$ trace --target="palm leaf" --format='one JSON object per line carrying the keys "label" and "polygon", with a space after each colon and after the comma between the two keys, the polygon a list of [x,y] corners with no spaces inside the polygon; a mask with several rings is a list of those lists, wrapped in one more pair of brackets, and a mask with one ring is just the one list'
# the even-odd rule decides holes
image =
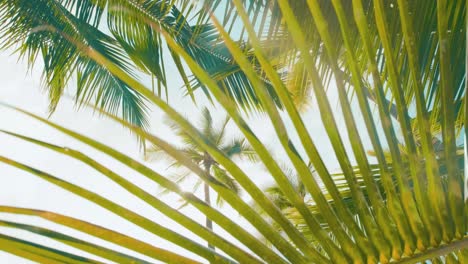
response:
{"label": "palm leaf", "polygon": [[[465,100],[462,88],[466,78],[463,66],[453,60],[466,52],[464,44],[458,47],[465,19],[466,1],[391,1],[390,6],[384,1],[264,1],[259,2],[235,0],[224,5],[217,1],[208,1],[198,16],[199,27],[188,26],[186,17],[197,8],[182,0],[182,8],[176,11],[179,38],[175,37],[173,28],[165,25],[156,11],[166,10],[160,1],[157,7],[148,5],[148,1],[136,2],[128,0],[121,7],[135,4],[128,20],[144,25],[145,29],[160,34],[173,54],[183,61],[203,87],[226,112],[249,144],[247,148],[263,163],[276,186],[275,192],[282,194],[288,202],[287,210],[281,210],[252,179],[254,177],[228,155],[237,153],[244,141],[225,144],[233,150],[227,153],[217,138],[199,129],[161,98],[155,95],[123,67],[120,61],[100,49],[81,50],[81,56],[101,67],[161,109],[181,134],[227,173],[256,203],[260,209],[253,208],[232,189],[191,159],[190,154],[124,120],[100,110],[107,116],[128,128],[169,155],[210,187],[248,222],[254,230],[245,229],[228,217],[190,193],[182,192],[177,184],[130,157],[96,141],[24,111],[27,115],[103,152],[176,194],[232,235],[236,242],[228,241],[213,231],[205,228],[157,198],[143,191],[121,176],[82,153],[40,140],[8,132],[12,136],[59,152],[88,164],[193,233],[197,239],[190,239],[178,230],[171,230],[82,187],[69,183],[49,173],[5,157],[0,160],[91,201],[157,235],[180,246],[212,263],[414,263],[429,260],[450,263],[463,262],[466,257],[466,204],[463,200],[463,167],[457,163],[457,123],[464,130],[464,122],[455,121]],[[186,41],[191,32],[196,32],[202,40],[224,43],[217,52],[237,65],[265,111],[288,161],[304,186],[304,193],[288,178],[288,173],[273,156],[241,113],[237,103],[209,64],[202,64],[196,55],[204,47]],[[341,171],[338,175],[333,175],[319,152],[320,142],[310,132],[305,118],[296,107],[283,73],[276,65],[289,65],[283,61],[300,62],[317,103],[323,126]],[[15,249],[15,243],[24,244],[7,237],[8,251],[21,256],[38,259],[59,257],[81,261],[87,261],[35,245],[41,252],[28,252],[25,248]],[[341,112],[344,117],[344,127],[339,127],[327,88],[331,83],[335,83]],[[442,129],[443,156],[435,149],[432,141],[437,132],[432,131],[437,122]],[[263,31],[271,38],[284,38],[277,50],[262,46]],[[231,32],[237,22],[245,26],[243,34],[250,44],[243,46]],[[368,136],[377,164],[372,163],[366,154],[364,141]],[[83,47],[88,39],[77,36],[67,47]],[[256,10],[267,10],[271,18],[254,14]],[[218,8],[226,10],[223,18],[215,14]],[[261,234],[268,243],[253,236],[252,231]],[[253,99],[247,93],[239,92],[236,96]],[[279,50],[289,56],[277,60]],[[231,72],[223,63],[219,62],[221,69]],[[202,245],[198,241],[208,241],[209,248]],[[357,99],[358,107],[353,107],[352,98]],[[279,112],[278,105],[284,106],[284,113]],[[142,60],[139,67],[149,67]],[[313,174],[310,164],[317,170]]]}
{"label": "palm leaf", "polygon": [[[78,102],[87,102],[94,100],[97,105],[114,113],[120,109],[124,118],[140,126],[146,126],[145,115],[146,108],[144,98],[103,67],[83,54],[85,46],[96,50],[123,69],[131,73],[132,69],[125,57],[122,50],[113,39],[100,31],[88,22],[96,24],[102,14],[105,3],[101,1],[65,1],[61,2],[42,0],[32,4],[28,1],[11,1],[3,2],[0,8],[3,20],[9,22],[2,25],[2,48],[16,48],[20,55],[26,57],[31,67],[37,56],[41,54],[44,64],[44,82],[49,94],[51,113],[55,110],[67,84],[76,72],[77,85],[76,98]],[[76,16],[70,12],[67,8],[75,10]],[[83,44],[76,46],[77,42],[81,42]]]}

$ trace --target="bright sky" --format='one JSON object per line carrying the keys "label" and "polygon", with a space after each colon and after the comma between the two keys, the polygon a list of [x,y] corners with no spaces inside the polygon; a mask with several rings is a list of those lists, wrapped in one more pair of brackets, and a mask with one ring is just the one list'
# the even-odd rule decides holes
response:
{"label": "bright sky", "polygon": [[[169,248],[179,252],[185,251],[129,223],[93,204],[20,170],[0,163],[0,203],[4,205],[42,209],[69,215],[122,232],[164,248]],[[82,164],[69,158],[0,133],[0,155],[5,156],[43,170],[61,178],[91,190],[165,226],[172,228],[189,237],[193,237],[191,233],[137,199],[103,176]],[[0,90],[0,101],[8,103],[42,116],[47,117],[47,95],[41,91],[39,67],[35,68],[31,73],[27,73],[25,63],[17,61],[17,57],[6,52],[0,52],[0,76],[3,84]],[[96,139],[140,160],[142,156],[135,139],[130,133],[112,121],[94,115],[87,109],[76,110],[69,99],[64,98],[50,120]],[[58,132],[16,112],[0,107],[0,129],[11,131],[82,151],[151,193],[158,194],[161,190],[153,183],[109,158]],[[304,120],[329,168],[338,169],[337,164],[317,110],[312,100],[312,106],[304,115]],[[199,111],[188,98],[182,98],[181,80],[176,76],[169,79],[171,95],[170,104],[193,121],[199,120]],[[274,153],[280,160],[285,158],[276,140],[274,131],[265,116],[257,116],[249,119],[249,123],[260,138]],[[153,133],[177,144],[177,140],[166,126],[161,122],[164,115],[152,106],[150,118]],[[39,225],[71,234],[77,233],[67,228],[61,228],[48,222],[28,217],[21,217],[14,215],[0,214],[0,219]],[[65,250],[70,248],[47,239],[16,230],[0,227],[0,233],[39,242],[49,246],[56,246]],[[268,175],[260,166],[239,162],[256,183],[265,186],[271,181]],[[0,252],[0,263],[19,264],[28,262],[12,255]],[[343,120],[336,101],[336,91],[330,89],[329,94],[336,111],[339,127],[344,128]],[[224,206],[221,210],[241,225],[250,228],[229,206]],[[182,211],[204,225],[204,217],[191,207],[186,207]],[[161,162],[148,164],[163,175],[171,175],[165,169],[167,165]],[[215,120],[221,120],[223,113],[220,107],[211,107]],[[174,196],[168,195],[159,197],[174,206],[178,205]],[[232,125],[229,132],[233,135],[240,135]],[[93,241],[99,241],[81,233],[79,236]],[[215,226],[215,232],[225,233]],[[297,142],[297,136],[292,134],[293,141]],[[198,106],[205,105],[202,98]],[[190,190],[190,182],[184,187]],[[175,72],[169,68],[168,72]]]}

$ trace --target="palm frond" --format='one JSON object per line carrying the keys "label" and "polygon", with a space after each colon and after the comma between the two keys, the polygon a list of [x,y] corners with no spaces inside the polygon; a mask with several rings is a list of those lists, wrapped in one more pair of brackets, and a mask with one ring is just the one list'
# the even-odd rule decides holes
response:
{"label": "palm frond", "polygon": [[[54,111],[63,93],[65,88],[76,71],[77,85],[77,91],[75,96],[78,102],[89,102],[93,99],[99,107],[115,113],[120,109],[123,117],[128,120],[143,127],[147,125],[145,120],[146,110],[145,99],[107,69],[85,55],[87,49],[94,49],[126,71],[132,73],[132,69],[121,49],[112,38],[104,34],[88,22],[97,25],[102,14],[105,1],[53,1],[41,0],[33,4],[28,1],[7,1],[1,4],[0,9],[2,20],[7,21],[0,30],[2,34],[2,48],[16,47],[21,56],[26,57],[30,66],[35,62],[37,56],[41,55],[44,63],[44,82],[50,98],[50,113]],[[70,12],[67,8],[75,10],[76,16]]]}
{"label": "palm frond", "polygon": [[[35,168],[7,157],[0,157],[0,161],[15,167],[92,202],[212,263],[371,263],[460,262],[466,259],[467,234],[464,183],[463,143],[457,144],[457,132],[466,129],[461,108],[466,106],[466,73],[459,56],[466,55],[465,25],[466,1],[381,0],[325,1],[320,0],[294,1],[206,1],[200,9],[189,1],[148,1],[116,0],[111,11],[120,18],[122,29],[129,23],[133,26],[119,33],[135,54],[137,47],[147,45],[145,36],[150,31],[161,37],[181,66],[186,67],[194,74],[194,79],[224,110],[245,139],[228,142],[212,136],[213,122],[199,128],[140,82],[126,67],[118,52],[110,54],[99,46],[115,42],[103,37],[93,44],[87,36],[102,36],[76,22],[73,13],[58,7],[52,15],[52,25],[74,41],[60,35],[50,39],[67,49],[80,51],[75,57],[91,61],[162,110],[171,121],[175,131],[202,161],[195,159],[191,152],[177,147],[131,123],[99,108],[100,112],[133,131],[189,170],[205,185],[205,201],[182,189],[173,181],[128,156],[92,139],[25,111],[21,112],[113,158],[180,197],[207,218],[207,228],[83,153],[19,134],[5,132],[11,136],[79,160],[115,182],[133,195],[193,233],[190,237],[148,219],[98,194],[64,180],[42,169]],[[306,118],[296,106],[287,81],[289,71],[297,67],[301,73],[297,84],[310,85],[331,150],[326,156],[319,150],[323,139],[311,132]],[[284,158],[298,178],[296,185],[238,108],[240,101],[258,102],[272,125]],[[269,194],[253,181],[254,176],[230,158],[243,153],[257,156],[275,183]],[[1,237],[9,252],[39,261],[59,255],[64,260],[74,262],[86,260],[34,245],[37,251],[27,251],[25,242]],[[252,230],[244,228],[232,218],[210,205],[210,189],[251,225]],[[22,1],[34,14],[29,18],[22,12],[15,30],[32,29],[41,13]],[[48,77],[55,88],[53,96],[60,94],[60,84],[70,78],[71,63],[67,71],[51,72]],[[218,234],[208,224],[209,220],[215,222],[237,241],[230,241]],[[331,156],[337,160],[340,172],[334,175],[323,159]],[[257,208],[250,205],[232,188],[234,183],[256,202]],[[66,53],[59,53],[46,67],[66,62]],[[327,88],[332,85],[337,94],[338,111],[332,107],[333,101]],[[136,65],[156,75],[156,68],[150,68],[149,61],[141,60]],[[13,2],[2,3],[0,13],[13,10]],[[161,255],[173,262],[182,259],[163,250]],[[31,51],[40,52],[38,39],[32,39]],[[232,32],[237,24],[245,26],[238,36]],[[9,33],[13,39],[25,39],[24,33]],[[99,17],[95,11],[83,11],[85,17]],[[235,86],[248,85],[250,90],[231,90]],[[186,22],[196,13],[196,26]],[[433,141],[435,136],[443,146],[439,151]],[[218,133],[225,136],[226,120]],[[375,155],[375,162],[366,152],[367,148]],[[87,42],[97,48],[84,49]],[[216,65],[225,73],[215,73]],[[133,44],[130,38],[142,38]],[[309,87],[293,87],[304,91]],[[55,21],[58,13],[62,19]]]}
{"label": "palm frond", "polygon": [[[72,237],[62,233],[56,232],[52,230],[36,226],[27,225],[8,221],[0,221],[0,226],[19,229],[20,230],[24,230],[36,234],[44,236],[74,247],[107,259],[118,262],[136,262],[140,263],[149,264],[147,261],[118,252],[114,250],[90,243],[86,241]],[[36,248],[42,248],[38,245],[35,245]]]}
{"label": "palm frond", "polygon": [[[136,239],[122,234],[104,227],[95,225],[78,219],[48,211],[44,211],[26,208],[4,206],[0,206],[0,210],[2,213],[6,213],[18,215],[25,215],[36,216],[41,218],[85,233],[89,233],[104,240],[120,245],[150,257],[170,263],[172,262],[177,263],[200,263],[198,262],[173,253]],[[46,257],[43,261],[47,261],[51,260]]]}

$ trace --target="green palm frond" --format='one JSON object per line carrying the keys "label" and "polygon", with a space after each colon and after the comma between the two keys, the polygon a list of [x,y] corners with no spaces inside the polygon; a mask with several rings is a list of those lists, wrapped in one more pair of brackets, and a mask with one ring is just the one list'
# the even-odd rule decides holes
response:
{"label": "green palm frond", "polygon": [[[6,206],[1,206],[0,211],[3,213],[8,213],[18,215],[23,215],[36,216],[49,221],[83,232],[93,234],[93,236],[103,239],[112,243],[122,245],[127,248],[156,259],[170,263],[200,263],[184,257],[154,246],[144,242],[103,227],[99,226],[77,219],[63,215],[51,212],[32,209]],[[14,250],[12,253],[29,259],[28,251],[22,253],[16,245],[12,250],[16,249],[16,253]],[[31,260],[54,263],[53,260],[46,256],[38,259],[36,258]],[[122,252],[117,254],[109,254],[104,258],[112,258],[122,256]],[[88,252],[96,254],[96,247],[84,249],[81,247],[84,250]],[[31,247],[29,251],[32,253],[33,257],[37,257],[34,247]],[[60,240],[66,240],[65,237],[57,236],[53,238]],[[37,232],[42,229],[36,228],[31,230]],[[79,240],[74,239],[68,241],[72,243]],[[1,247],[8,252],[9,247]],[[2,246],[6,246],[6,243],[2,243]],[[80,244],[75,247],[80,248]]]}
{"label": "green palm frond", "polygon": [[[159,31],[152,27],[151,22],[161,26],[170,34],[173,39],[187,50],[194,59],[219,82],[221,89],[238,102],[240,107],[246,109],[257,109],[261,108],[248,80],[233,60],[231,55],[222,42],[213,26],[200,22],[191,26],[185,16],[200,12],[200,7],[194,6],[188,1],[146,1],[106,0],[90,1],[62,0],[58,1],[42,0],[33,4],[29,1],[5,1],[0,7],[0,14],[2,21],[6,21],[1,28],[2,35],[0,49],[11,48],[27,59],[29,66],[33,66],[38,56],[43,60],[44,83],[50,99],[50,113],[54,111],[70,80],[77,79],[75,97],[78,104],[92,102],[114,113],[121,111],[123,118],[141,126],[146,126],[146,109],[144,97],[130,88],[116,76],[110,73],[106,68],[87,58],[85,54],[88,47],[94,49],[130,74],[142,74],[157,80],[157,91],[152,90],[161,97],[165,91],[166,101],[168,97],[165,57],[170,53],[189,94],[195,101],[194,90],[201,86],[208,96],[208,92],[195,76],[191,81],[178,54],[168,48]],[[270,88],[271,95],[275,97],[274,90]],[[136,15],[143,11],[146,16]],[[107,19],[105,24],[102,20],[103,16]],[[252,56],[252,63],[256,63]],[[111,35],[104,33],[110,31]]]}
{"label": "green palm frond", "polygon": [[[108,108],[98,108],[99,112],[129,129],[155,147],[153,151],[170,156],[171,162],[191,172],[205,188],[205,200],[182,190],[175,181],[111,147],[25,111],[18,111],[105,154],[159,185],[192,206],[206,218],[206,227],[133,183],[124,176],[82,152],[16,133],[4,131],[7,135],[61,154],[89,166],[185,229],[170,229],[81,186],[76,185],[46,171],[3,156],[0,161],[48,182],[96,205],[196,255],[196,259],[158,248],[149,257],[171,263],[312,263],[466,263],[468,239],[463,156],[465,144],[459,141],[459,133],[465,129],[464,117],[466,75],[464,63],[460,58],[466,56],[466,1],[342,0],[266,1],[205,1],[200,9],[189,1],[158,1],[108,0],[109,11],[115,16],[115,34],[122,34],[119,40],[105,37],[90,27],[102,15],[85,2],[79,14],[91,22],[82,24],[63,6],[48,16],[53,27],[72,39],[41,32],[26,45],[25,56],[46,52],[47,56],[54,54],[42,49],[42,38],[55,42],[52,51],[59,53],[48,61],[49,77],[55,94],[60,94],[60,83],[70,78],[71,64],[54,67],[62,62],[79,61],[116,77],[132,91],[143,96],[166,114],[174,131],[186,145],[181,148],[145,131],[139,125],[118,117]],[[194,75],[197,82],[228,115],[219,128],[209,112],[204,110],[204,123],[196,125],[136,79],[119,47],[139,56],[138,49],[150,43],[159,45],[165,42],[173,57]],[[2,235],[0,249],[37,261],[94,263],[89,259]],[[255,100],[263,109],[287,164],[297,180],[291,182],[291,174],[267,147],[242,113],[238,104],[241,100]],[[0,3],[0,15],[12,18],[1,30],[14,39],[24,40],[29,36],[21,27],[31,30],[37,26],[37,18],[53,9],[35,10],[25,2],[20,5],[33,14],[19,13],[17,24],[11,11],[18,1]],[[2,206],[0,212],[41,216],[74,229],[82,228],[113,243],[121,237],[113,231],[49,212]],[[304,94],[310,92],[315,100],[326,137],[319,138],[312,132],[306,115],[301,115],[290,86]],[[255,182],[253,173],[245,169],[234,157],[244,153],[261,161],[275,185],[266,191]],[[212,207],[209,194],[213,191],[252,227],[247,229],[219,208]],[[109,259],[117,257],[116,253],[74,240],[72,246]],[[161,74],[162,69],[141,58],[133,63],[154,75]],[[225,141],[228,122],[242,133],[243,140]],[[29,225],[0,221],[16,229],[33,229],[45,236],[60,236]],[[340,171],[334,174],[324,161],[326,157],[336,159]],[[212,228],[213,221],[236,241],[230,241]],[[251,92],[228,92],[235,85],[248,85]],[[226,74],[214,72],[217,64],[222,71],[241,73],[229,81]],[[239,189],[255,201],[255,208],[240,196]],[[338,108],[334,109],[329,87],[336,91]],[[149,246],[134,238],[126,247]],[[204,43],[208,43],[215,59],[206,58]],[[330,153],[321,153],[322,141],[330,142]],[[140,54],[161,54],[156,46]],[[74,49],[78,52],[70,59],[64,51]],[[244,26],[239,35],[233,32],[237,24]],[[296,65],[298,77],[287,75]],[[112,53],[102,45],[118,47]],[[194,15],[197,25],[186,23]],[[160,39],[145,36],[156,32]],[[442,149],[434,143],[434,137],[441,143]]]}
{"label": "green palm frond", "polygon": [[[147,261],[118,252],[114,250],[110,249],[75,238],[62,233],[56,232],[52,230],[47,229],[35,226],[28,225],[7,221],[0,221],[0,226],[8,227],[23,230],[59,241],[85,251],[91,252],[97,255],[108,259],[114,261],[122,263],[123,262],[135,262],[149,264]],[[32,249],[46,249],[37,244],[29,243],[33,245]],[[9,237],[12,241],[20,242],[19,240]],[[68,255],[60,251],[58,255]],[[56,250],[49,249],[49,251],[54,251]],[[75,259],[81,259],[76,256]],[[2,236],[5,240],[6,236]],[[25,244],[30,244],[26,242]]]}
{"label": "green palm frond", "polygon": [[[135,63],[145,71],[152,73],[158,81],[158,92],[160,96],[160,86],[167,87],[164,63],[162,59],[164,55],[163,41],[158,30],[151,26],[152,22],[161,27],[182,47],[187,51],[194,60],[218,82],[220,88],[233,99],[237,101],[243,109],[261,108],[248,80],[233,60],[232,56],[221,41],[219,36],[213,26],[201,20],[191,26],[184,10],[201,10],[195,6],[188,6],[190,1],[182,1],[178,4],[171,1],[109,1],[109,7],[108,26],[115,37],[121,44]],[[190,81],[187,76],[178,54],[168,48],[187,87],[188,93],[193,97],[194,89],[201,88],[209,96],[208,91],[195,75]],[[274,91],[270,89],[271,94],[274,98]],[[144,12],[144,16],[136,15]]]}
{"label": "green palm frond", "polygon": [[[123,56],[142,71],[157,80],[157,94],[162,97],[163,91],[168,95],[165,63],[163,57],[170,54],[187,88],[187,92],[195,101],[194,90],[200,87],[211,97],[207,89],[196,76],[189,77],[179,55],[165,45],[164,39],[151,23],[162,27],[218,84],[219,88],[225,92],[245,110],[252,111],[263,108],[252,84],[236,62],[223,40],[210,22],[210,13],[219,14],[222,18],[222,25],[228,28],[228,32],[241,26],[240,16],[234,4],[228,1],[205,1],[197,5],[189,1],[159,1],[111,0],[90,1],[60,0],[53,5],[46,4],[30,13],[38,16],[34,30],[27,30],[28,25],[23,25],[4,41],[10,46],[14,43],[26,43],[28,38],[37,34],[32,32],[49,27],[41,20],[41,16],[60,21],[61,12],[68,12],[73,23],[95,31],[99,27],[108,27],[114,40],[124,52]],[[282,12],[276,1],[242,1],[252,26],[256,29],[266,56],[288,84],[288,88],[297,106],[306,106],[313,82],[304,69],[304,61],[284,21]],[[410,67],[417,67],[422,80],[428,84],[424,92],[432,123],[440,122],[440,108],[432,109],[437,104],[436,88],[440,74],[438,60],[435,54],[438,49],[436,36],[436,9],[425,1],[411,1],[408,9],[411,17],[415,8],[422,7],[419,11],[424,18],[414,23],[415,56],[409,58],[405,52],[398,56],[397,61],[404,87],[411,87]],[[343,14],[340,19],[331,2],[321,0],[316,3],[323,11],[339,65],[346,63],[346,49],[355,52],[357,61],[356,66],[361,74],[360,80],[351,81],[353,74],[346,67],[339,69],[351,94],[357,89],[356,82],[369,83],[373,73],[368,70],[366,61],[368,56],[363,42],[359,40],[359,28],[353,19],[353,12],[350,1],[343,4]],[[298,17],[313,60],[318,64],[318,72],[326,87],[330,87],[333,74],[338,74],[330,66],[328,54],[314,19],[306,8],[307,0],[289,1],[293,15]],[[455,59],[465,56],[464,48],[450,49],[451,64],[459,71],[453,82],[457,120],[463,120],[464,78],[460,77],[465,71],[464,61]],[[272,86],[272,82],[256,58],[248,35],[244,28],[236,37],[236,42],[245,52],[250,62],[261,78],[278,107],[282,105]],[[126,99],[132,95],[107,92],[108,97],[102,98],[102,104],[113,110],[122,97],[124,116],[142,122],[137,115],[143,115],[139,98]],[[451,18],[447,25],[452,42],[464,47],[464,15],[462,2],[456,1],[449,6]],[[77,64],[73,60],[56,76],[49,76],[51,111],[55,107],[68,80],[76,70]],[[401,30],[397,3],[393,0],[384,11],[386,18],[392,21],[388,27],[389,37],[396,51],[405,47]],[[371,43],[378,59],[378,64],[383,73],[382,79],[385,87],[385,97],[390,103],[392,117],[397,118],[393,96],[389,89],[389,71],[385,70],[387,61],[383,53],[383,46],[374,38]],[[26,2],[5,3],[4,19],[22,23],[31,18],[17,20],[11,13],[22,14],[13,10],[28,7]],[[48,46],[59,50],[64,57],[77,57],[76,51],[63,49],[62,44],[50,42]],[[373,18],[373,1],[367,0],[363,4],[363,11],[368,17]],[[347,24],[347,33],[354,41],[347,44],[342,36],[339,22]],[[363,89],[369,99],[375,101],[377,96],[367,84]],[[409,106],[415,94],[409,88],[405,99]],[[88,74],[87,82],[102,83],[100,79]],[[370,23],[369,32],[375,35],[378,31],[376,24]],[[83,89],[95,95],[96,84],[90,89]],[[106,52],[115,52],[115,47],[105,47]],[[27,54],[31,64],[34,60],[34,53]],[[82,101],[89,100],[87,96],[76,97]],[[46,39],[34,40],[44,44]],[[106,17],[108,22],[103,24],[102,17]],[[57,13],[53,6],[62,10]],[[58,35],[51,31],[49,35]],[[91,39],[99,37],[92,35]]]}
{"label": "green palm frond", "polygon": [[[353,214],[357,214],[355,205],[351,195],[350,189],[343,172],[332,174],[333,180],[345,202]],[[379,189],[384,193],[384,188],[381,177],[382,177],[382,173],[379,168],[379,163],[370,165],[373,176]],[[366,185],[361,172],[358,166],[353,168],[355,174],[357,183],[364,192],[367,200],[368,196],[366,190]],[[287,214],[295,215],[296,216],[289,219],[294,219],[299,222],[296,223],[297,226],[305,226],[302,219],[298,216],[298,211],[288,203],[286,207],[279,207],[285,209]],[[279,201],[284,201],[285,199],[278,186],[272,186],[265,189],[265,191],[274,195]],[[460,151],[457,155],[457,168],[462,171],[464,171],[464,152]],[[444,185],[447,185],[447,169],[441,166],[439,169]],[[307,201],[310,208],[315,214],[320,214],[313,200],[311,199]],[[392,174],[391,176],[393,184],[397,184],[395,176],[393,173],[392,165],[390,162],[387,167]],[[330,203],[333,203],[332,197],[328,194],[325,194]],[[313,232],[305,227],[303,232]],[[326,227],[327,223],[322,223],[322,226]],[[297,186],[297,183],[292,182],[293,185]],[[404,165],[408,168],[408,163]],[[423,163],[419,166],[424,167]],[[293,181],[294,177],[290,180]]]}
{"label": "green palm frond", "polygon": [[[258,28],[258,36],[263,42],[262,46],[267,56],[271,51],[284,67],[280,68],[289,82],[291,94],[306,94],[295,98],[296,104],[301,107],[306,102],[312,85],[310,76],[302,74],[303,60],[283,19],[283,13],[276,1],[242,1],[244,7],[254,28]],[[414,17],[416,10],[423,19],[414,19],[414,39],[415,61],[403,52],[398,55],[398,66],[400,70],[401,80],[407,90],[406,101],[409,105],[416,95],[410,88],[412,84],[410,76],[414,71],[408,67],[417,67],[422,80],[427,84],[424,94],[426,105],[431,112],[430,119],[434,122],[438,122],[440,110],[435,96],[437,84],[440,75],[439,62],[437,55],[438,46],[436,9],[432,3],[421,0],[408,2],[408,12],[410,17]],[[346,50],[352,50],[356,57],[356,66],[361,73],[360,80],[351,81],[352,77],[358,77],[347,68],[339,69],[346,84],[350,88],[350,93],[354,94],[356,82],[368,83],[372,76],[372,72],[368,69],[366,49],[359,37],[359,28],[353,17],[352,1],[340,2],[342,15],[339,15],[332,1],[318,0],[315,10],[319,7],[327,24],[327,29],[331,37],[330,41],[334,43],[333,51],[337,54],[338,64],[342,65],[346,60]],[[319,32],[316,22],[308,9],[304,8],[309,2],[304,0],[288,2],[301,27],[313,60],[318,63],[318,72],[326,87],[331,84],[332,75],[337,73],[331,67],[322,37]],[[454,59],[465,57],[464,38],[465,27],[463,18],[465,14],[462,1],[451,1],[448,7],[450,20],[448,26],[450,37],[458,47],[450,51],[451,63],[459,72],[454,80],[455,110],[461,114],[465,80],[462,76],[465,69],[464,61]],[[399,17],[398,1],[386,1],[384,10],[387,21],[389,37],[395,52],[404,48],[404,38]],[[389,103],[391,116],[397,119],[396,106],[392,93],[388,91],[389,83],[389,72],[385,70],[387,61],[386,56],[382,56],[384,49],[375,36],[378,31],[376,23],[368,23],[370,33],[374,35],[371,43],[377,57],[379,68],[383,73],[382,80],[388,92],[385,96]],[[209,8],[221,9],[224,17],[222,25],[227,26],[225,20],[237,20],[229,23],[240,23],[238,9],[232,8],[232,4],[219,5],[219,1],[208,1],[205,5]],[[373,20],[374,1],[365,0],[362,4],[364,14]],[[363,89],[369,99],[375,101],[375,95],[370,86],[366,85]],[[346,23],[347,33],[351,41],[347,44],[340,27]],[[247,34],[242,34],[243,39],[250,40]],[[261,21],[255,17],[264,16]],[[464,118],[460,115],[458,121]],[[432,113],[432,106],[436,107]]]}
{"label": "green palm frond", "polygon": [[[122,113],[122,117],[140,126],[146,126],[145,120],[146,110],[145,99],[107,69],[86,56],[86,49],[96,50],[119,67],[131,73],[132,69],[122,50],[113,39],[102,32],[92,25],[97,23],[102,14],[105,3],[101,1],[67,1],[63,3],[55,1],[40,0],[33,4],[29,1],[6,1],[1,4],[0,11],[3,20],[8,22],[2,25],[2,48],[14,48],[32,65],[38,56],[42,57],[44,64],[44,82],[50,98],[50,112],[54,111],[63,93],[65,88],[76,72],[77,85],[76,98],[78,102],[93,102],[100,107],[115,113],[120,109]],[[76,14],[72,14],[67,8],[75,10]]]}

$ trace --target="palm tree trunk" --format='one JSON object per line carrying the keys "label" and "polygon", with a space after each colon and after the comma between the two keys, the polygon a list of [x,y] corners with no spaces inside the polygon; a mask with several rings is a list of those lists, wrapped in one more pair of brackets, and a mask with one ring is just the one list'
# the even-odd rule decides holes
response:
{"label": "palm tree trunk", "polygon": [[[204,194],[205,202],[209,205],[207,206],[211,206],[210,191],[209,186],[205,181],[204,186]],[[206,227],[211,230],[213,230],[213,225],[212,220],[210,220],[207,216],[206,218]],[[207,162],[206,164],[205,162],[205,171],[207,175],[209,174],[211,165]],[[209,243],[208,242],[208,247],[212,249],[215,249],[215,247]]]}

